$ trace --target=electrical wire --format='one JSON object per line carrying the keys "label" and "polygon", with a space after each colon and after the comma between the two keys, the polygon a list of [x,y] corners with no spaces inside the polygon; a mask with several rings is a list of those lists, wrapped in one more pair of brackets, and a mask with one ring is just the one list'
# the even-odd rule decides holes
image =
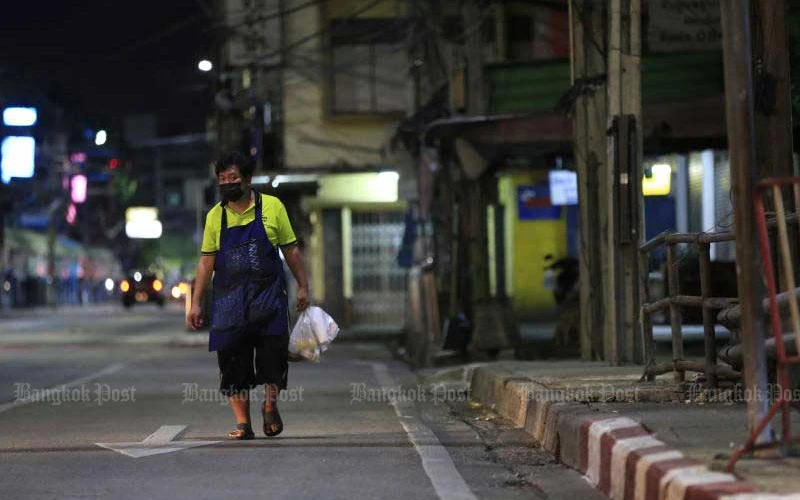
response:
{"label": "electrical wire", "polygon": [[[255,58],[259,60],[268,60],[280,55],[285,57],[287,53],[305,44],[310,41],[325,35],[329,32],[329,28],[326,27],[301,38],[284,47],[278,49],[264,54],[256,54]],[[373,0],[342,18],[353,18],[372,9],[387,0]]]}
{"label": "electrical wire", "polygon": [[178,32],[191,26],[202,19],[203,14],[195,14],[172,24],[163,30],[144,38],[138,40],[129,45],[118,49],[107,58],[106,62],[116,59],[122,56],[127,55],[134,51],[164,39]]}
{"label": "electrical wire", "polygon": [[[277,10],[267,14],[259,16],[256,16],[250,19],[241,19],[232,24],[229,24],[225,21],[219,21],[215,23],[215,26],[222,26],[231,29],[236,29],[249,24],[266,21],[285,16],[313,6],[314,6],[323,4],[331,0],[311,0],[299,5],[281,10]],[[233,13],[234,16],[244,15],[245,16],[249,15],[252,11],[252,9],[248,10],[243,9],[238,13]]]}

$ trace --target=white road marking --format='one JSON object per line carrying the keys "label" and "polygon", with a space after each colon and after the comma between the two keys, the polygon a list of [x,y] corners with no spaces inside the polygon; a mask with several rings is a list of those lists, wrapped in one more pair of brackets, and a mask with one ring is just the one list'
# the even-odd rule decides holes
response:
{"label": "white road marking", "polygon": [[[456,468],[448,452],[432,431],[417,418],[413,409],[413,402],[393,399],[392,404],[398,417],[409,438],[422,460],[422,465],[438,496],[442,500],[478,500]],[[386,389],[398,387],[389,373],[387,366],[382,363],[373,363],[372,367],[379,385]]]}
{"label": "white road marking", "polygon": [[190,448],[215,444],[220,441],[172,441],[184,432],[187,426],[183,425],[166,425],[161,427],[142,441],[138,442],[106,443],[94,443],[98,446],[112,450],[133,458],[139,458],[158,454],[162,454],[185,450]]}
{"label": "white road marking", "polygon": [[59,391],[63,391],[96,379],[100,377],[118,372],[126,365],[122,363],[118,363],[109,366],[99,371],[84,377],[79,378],[50,388],[42,391],[37,391],[37,397],[20,398],[10,402],[0,405],[0,413],[4,412],[23,405],[39,401],[41,399],[47,400],[47,394],[51,394]]}

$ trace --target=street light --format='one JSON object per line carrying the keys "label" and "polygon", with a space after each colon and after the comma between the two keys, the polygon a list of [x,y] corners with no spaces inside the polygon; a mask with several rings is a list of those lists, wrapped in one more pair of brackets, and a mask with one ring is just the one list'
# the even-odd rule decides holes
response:
{"label": "street light", "polygon": [[210,60],[203,59],[205,60],[201,60],[198,64],[198,69],[204,72],[208,72],[212,70],[213,69],[213,65]]}
{"label": "street light", "polygon": [[107,133],[105,130],[102,130],[98,131],[95,137],[95,143],[97,146],[101,146],[105,144],[107,140]]}

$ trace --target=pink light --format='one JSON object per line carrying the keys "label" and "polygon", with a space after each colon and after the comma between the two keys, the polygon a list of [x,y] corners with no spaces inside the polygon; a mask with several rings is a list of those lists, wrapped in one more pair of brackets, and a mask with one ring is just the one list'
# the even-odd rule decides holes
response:
{"label": "pink light", "polygon": [[87,179],[85,175],[79,175],[72,176],[71,183],[71,198],[72,202],[78,204],[86,202],[87,192]]}
{"label": "pink light", "polygon": [[70,225],[74,225],[76,220],[77,212],[75,205],[71,203],[68,207],[67,210],[66,216],[66,220]]}
{"label": "pink light", "polygon": [[80,152],[75,152],[77,153],[72,153],[70,156],[70,161],[74,164],[86,163],[87,157],[86,153]]}

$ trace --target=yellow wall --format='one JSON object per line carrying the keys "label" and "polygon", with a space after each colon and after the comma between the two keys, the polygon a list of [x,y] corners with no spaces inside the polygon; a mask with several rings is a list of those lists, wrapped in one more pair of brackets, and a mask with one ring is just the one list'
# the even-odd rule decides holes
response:
{"label": "yellow wall", "polygon": [[[329,78],[325,66],[324,37],[313,37],[294,48],[294,44],[324,28],[323,12],[321,8],[309,7],[291,13],[286,19],[286,45],[293,48],[286,55],[288,64],[284,73],[284,112],[286,165],[291,168],[322,167],[344,164],[354,166],[376,165],[382,163],[381,148],[395,131],[401,117],[369,116],[330,116],[326,109],[326,95],[329,83]],[[326,6],[328,16],[346,15],[365,5],[363,0],[336,0]],[[392,17],[404,2],[386,0],[364,13],[363,17],[373,16]],[[307,2],[305,0],[289,0],[284,7],[290,9]]]}
{"label": "yellow wall", "polygon": [[508,295],[512,297],[512,303],[516,315],[521,318],[541,317],[552,313],[555,307],[552,291],[543,288],[545,255],[550,254],[556,259],[567,255],[567,240],[566,213],[563,208],[561,218],[557,220],[519,220],[517,205],[517,186],[536,184],[547,181],[547,171],[502,176],[500,180],[499,187],[501,203],[505,206],[506,248],[506,287]]}

